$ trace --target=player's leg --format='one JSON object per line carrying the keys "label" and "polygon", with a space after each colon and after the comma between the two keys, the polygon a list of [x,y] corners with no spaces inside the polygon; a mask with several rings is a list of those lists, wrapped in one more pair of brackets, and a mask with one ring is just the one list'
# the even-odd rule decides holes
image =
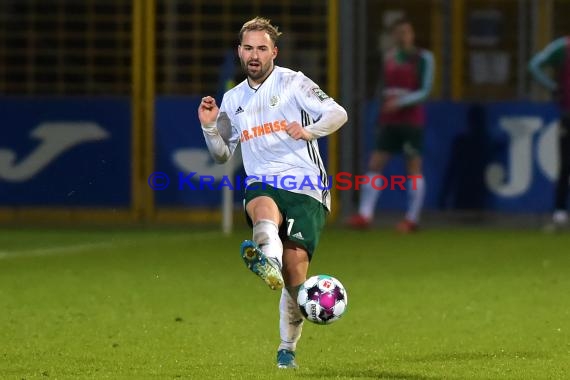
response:
{"label": "player's leg", "polygon": [[566,114],[561,119],[559,137],[559,170],[555,193],[555,211],[553,215],[553,227],[559,227],[568,223],[567,202],[569,188],[570,166],[570,114]]}
{"label": "player's leg", "polygon": [[283,191],[282,197],[284,206],[284,222],[281,229],[281,234],[284,246],[283,265],[283,275],[285,283],[285,287],[282,291],[280,303],[280,334],[281,340],[278,348],[277,363],[280,368],[296,368],[295,357],[296,345],[300,338],[304,319],[297,304],[297,295],[300,285],[306,280],[310,259],[318,244],[321,232],[324,226],[326,217],[326,209],[320,202],[307,195]]}
{"label": "player's leg", "polygon": [[[401,146],[399,132],[397,126],[385,126],[380,128],[375,151],[371,154],[368,164],[368,170],[366,174],[370,179],[381,174],[393,154],[398,153]],[[352,216],[349,221],[349,225],[354,228],[365,228],[369,226],[373,218],[375,208],[381,193],[377,188],[376,190],[370,181],[368,184],[364,184],[361,188],[360,198],[358,210],[358,214]]]}
{"label": "player's leg", "polygon": [[285,286],[282,291],[279,307],[280,313],[280,321],[279,325],[281,342],[278,348],[277,359],[278,368],[296,368],[295,355],[296,346],[301,336],[303,322],[304,320],[296,301],[299,287],[306,280],[309,264],[309,257],[307,251],[302,247],[296,243],[289,241],[284,241],[283,268],[283,274]]}
{"label": "player's leg", "polygon": [[[374,211],[382,190],[375,189],[370,181],[369,183],[363,185],[361,189],[361,194],[358,214],[368,223],[373,219]],[[386,151],[374,151],[370,158],[367,175],[369,179],[370,179],[381,174],[391,157],[390,153]]]}
{"label": "player's leg", "polygon": [[273,257],[282,265],[283,246],[279,237],[279,227],[282,222],[282,216],[275,201],[270,196],[260,196],[251,200],[246,206],[246,210],[253,223],[253,239],[268,257]]}
{"label": "player's leg", "polygon": [[412,232],[417,230],[419,224],[420,216],[424,201],[425,195],[425,180],[422,174],[422,157],[421,157],[423,137],[423,132],[420,128],[412,126],[407,126],[404,130],[407,136],[403,149],[406,159],[406,168],[407,174],[415,177],[412,179],[408,179],[407,187],[408,199],[408,208],[404,220],[397,225],[397,229],[401,232]]}
{"label": "player's leg", "polygon": [[407,173],[414,176],[414,179],[409,179],[406,186],[408,197],[408,208],[404,220],[397,225],[397,229],[401,232],[412,232],[417,230],[419,224],[421,211],[422,209],[425,196],[425,181],[423,177],[421,169],[422,163],[422,159],[420,155],[409,157],[406,159]]}
{"label": "player's leg", "polygon": [[262,193],[254,191],[246,190],[246,212],[253,229],[253,241],[246,240],[242,243],[241,250],[241,255],[249,269],[263,279],[265,283],[273,289],[280,289],[284,286],[281,272],[282,264],[283,247],[279,234],[279,227],[282,222],[282,217],[278,207],[275,201],[271,196],[271,191],[276,189],[265,189]]}

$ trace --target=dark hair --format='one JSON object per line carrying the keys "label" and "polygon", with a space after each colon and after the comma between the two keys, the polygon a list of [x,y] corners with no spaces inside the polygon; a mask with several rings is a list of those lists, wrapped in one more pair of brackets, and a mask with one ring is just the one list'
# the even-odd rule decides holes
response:
{"label": "dark hair", "polygon": [[404,16],[398,18],[391,24],[390,29],[390,31],[394,31],[397,27],[408,24],[411,25],[413,25],[410,19]]}
{"label": "dark hair", "polygon": [[275,44],[282,33],[278,31],[278,27],[271,24],[271,20],[261,17],[255,17],[244,24],[241,29],[239,33],[239,40],[241,44],[243,38],[243,34],[247,31],[265,31],[269,36],[273,42]]}

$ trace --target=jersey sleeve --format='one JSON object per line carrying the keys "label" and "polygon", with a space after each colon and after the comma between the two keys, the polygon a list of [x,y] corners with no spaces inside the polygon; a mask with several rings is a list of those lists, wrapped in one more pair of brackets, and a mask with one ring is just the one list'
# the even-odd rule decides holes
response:
{"label": "jersey sleeve", "polygon": [[422,50],[420,56],[419,70],[420,84],[420,89],[405,95],[398,99],[398,105],[402,107],[411,106],[422,102],[426,100],[431,92],[433,86],[434,66],[434,59],[432,53],[426,50]]}
{"label": "jersey sleeve", "polygon": [[239,132],[238,127],[234,126],[226,110],[226,102],[225,96],[220,106],[219,113],[216,122],[208,125],[202,125],[203,134],[209,151],[216,162],[223,163],[231,158],[239,141]]}
{"label": "jersey sleeve", "polygon": [[296,79],[298,83],[295,87],[300,90],[294,91],[295,99],[299,107],[307,113],[314,120],[320,119],[325,111],[336,104],[336,102],[320,88],[317,84],[300,72],[299,72]]}
{"label": "jersey sleeve", "polygon": [[310,118],[302,117],[302,124],[311,135],[314,140],[328,135],[334,132],[347,122],[347,114],[343,107],[342,107],[322,90],[311,80],[302,73],[298,73],[299,84],[294,87],[294,95],[297,103],[301,110],[305,112]]}
{"label": "jersey sleeve", "polygon": [[220,135],[230,150],[230,154],[234,154],[233,153],[239,142],[239,129],[232,121],[227,110],[227,102],[224,98],[220,106],[220,110],[217,121],[217,127]]}

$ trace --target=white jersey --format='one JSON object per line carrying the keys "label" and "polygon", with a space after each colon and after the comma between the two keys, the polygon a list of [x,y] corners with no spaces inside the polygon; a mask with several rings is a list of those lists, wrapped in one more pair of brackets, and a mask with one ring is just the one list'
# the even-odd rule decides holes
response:
{"label": "white jersey", "polygon": [[273,71],[262,84],[255,89],[250,86],[247,79],[226,93],[223,98],[217,122],[218,127],[232,154],[239,141],[244,165],[247,176],[246,185],[256,182],[265,182],[272,186],[294,192],[308,195],[319,201],[330,211],[330,183],[321,158],[317,141],[295,140],[286,133],[285,128],[289,123],[296,121],[305,127],[319,120],[329,107],[338,107],[335,101],[327,95],[311,80],[302,73],[276,66]]}

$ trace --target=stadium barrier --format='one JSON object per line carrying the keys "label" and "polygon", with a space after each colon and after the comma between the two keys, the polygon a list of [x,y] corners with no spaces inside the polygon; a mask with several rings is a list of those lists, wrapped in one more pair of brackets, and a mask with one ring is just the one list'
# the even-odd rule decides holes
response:
{"label": "stadium barrier", "polygon": [[[553,204],[553,194],[558,162],[557,155],[557,132],[559,115],[555,104],[512,101],[495,103],[435,102],[427,104],[427,120],[424,139],[424,175],[427,186],[425,208],[433,210],[487,210],[503,212],[526,212],[539,213],[551,211]],[[383,192],[378,205],[379,209],[393,210],[406,208],[406,192],[396,190]],[[367,121],[364,135],[368,137],[362,142],[367,153],[373,149],[375,139],[368,138],[375,135],[377,107],[371,102],[367,109]],[[401,157],[392,161],[386,169],[385,175],[402,174],[406,170]],[[364,160],[360,166],[365,168]]]}
{"label": "stadium barrier", "polygon": [[[2,98],[0,102],[4,126],[0,134],[0,220],[10,220],[27,213],[33,218],[45,208],[45,218],[84,212],[82,219],[90,220],[92,215],[100,215],[102,220],[137,220],[138,215],[132,204],[138,193],[149,191],[148,181],[135,181],[135,178],[147,178],[152,172],[137,175],[140,151],[133,149],[135,131],[131,130],[131,112],[128,98],[68,98],[46,99]],[[424,149],[425,163],[424,175],[428,186],[426,208],[434,210],[466,209],[511,212],[548,212],[552,206],[552,194],[557,169],[556,138],[558,114],[555,105],[547,103],[513,102],[485,104],[446,102],[429,103]],[[229,164],[221,166],[214,164],[207,151],[195,112],[200,98],[184,97],[157,97],[153,140],[154,156],[153,171],[163,172],[174,178],[181,172],[194,172],[219,178],[228,175],[240,178],[246,177],[238,154]],[[173,186],[161,191],[152,191],[155,210],[148,219],[159,221],[220,220],[221,191],[180,191]],[[404,209],[406,201],[405,191],[385,191],[378,205],[379,209]],[[373,148],[376,108],[372,101],[369,105],[363,144],[367,153]],[[397,157],[386,169],[385,176],[405,174],[403,160]],[[331,153],[326,138],[319,141],[325,165]],[[241,201],[241,191],[233,193],[233,201],[237,206]]]}
{"label": "stadium barrier", "polygon": [[3,116],[3,127],[0,133],[0,220],[5,221],[21,220],[26,221],[59,220],[68,221],[79,220],[104,221],[108,220],[127,221],[132,219],[130,206],[134,187],[131,181],[132,147],[130,126],[131,122],[130,100],[126,97],[104,98],[37,98],[5,97],[0,100],[0,111]]}

